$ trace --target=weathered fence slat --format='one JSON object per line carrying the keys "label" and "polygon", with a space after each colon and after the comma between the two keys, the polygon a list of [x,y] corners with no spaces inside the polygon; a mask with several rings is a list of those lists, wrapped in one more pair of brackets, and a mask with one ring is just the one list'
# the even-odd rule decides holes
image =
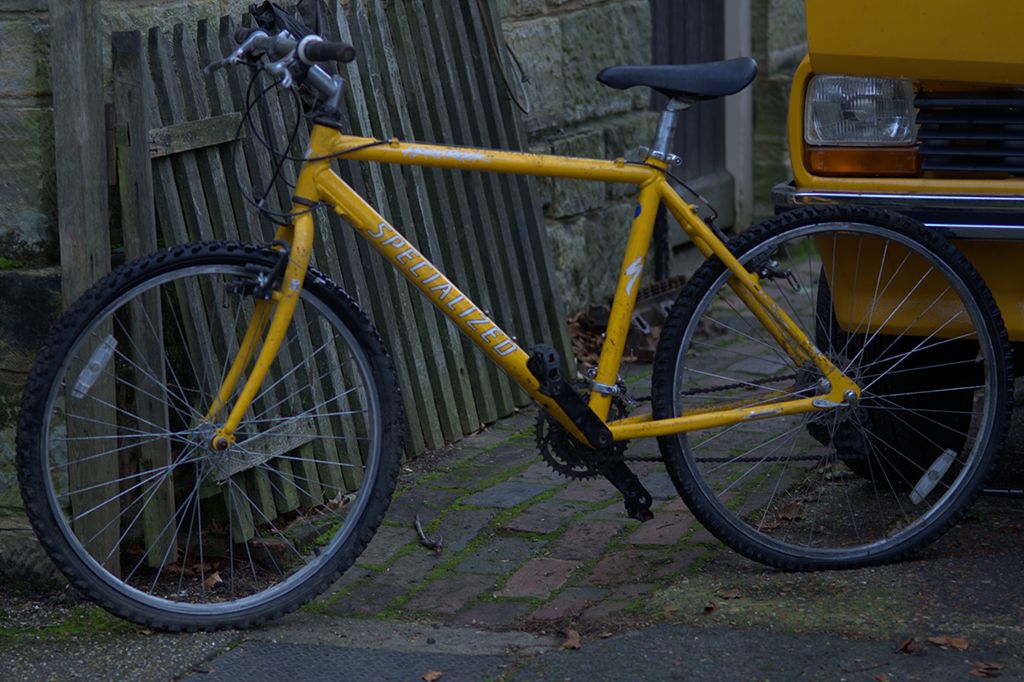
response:
{"label": "weathered fence slat", "polygon": [[[497,177],[491,174],[468,173],[463,175],[468,192],[460,196],[467,201],[470,214],[467,232],[473,232],[476,237],[477,252],[467,254],[468,261],[482,264],[477,303],[490,312],[493,318],[511,334],[519,334],[512,325],[507,284],[504,280],[501,264],[490,227],[501,221],[498,211],[494,208],[490,190]],[[468,92],[464,92],[456,66],[460,56],[452,51],[447,18],[435,2],[423,10],[430,33],[438,38],[436,45],[437,54],[446,56],[438,60],[440,82],[443,90],[452,136],[447,142],[467,146],[478,146],[482,143],[471,126],[468,110],[476,108],[476,102]],[[516,407],[513,393],[518,390],[501,375],[494,395],[498,414],[507,414]]]}
{"label": "weathered fence slat", "polygon": [[[536,295],[524,298],[535,324],[535,341],[541,340],[560,350],[566,361],[570,375],[574,375],[575,365],[571,342],[568,333],[560,290],[550,251],[547,247],[546,225],[540,202],[528,200],[538,195],[535,178],[531,176],[508,176],[508,180],[518,188],[517,211],[522,210],[522,221],[514,241],[517,249],[519,267],[525,269],[525,275]],[[514,73],[504,51],[496,58],[482,32],[489,30],[500,34],[501,22],[496,3],[484,3],[484,15],[479,14],[480,5],[470,5],[468,10],[474,14],[478,50],[487,51],[483,61],[491,64],[492,72],[488,80],[493,87],[502,80],[494,70],[501,69],[508,74]],[[516,111],[510,94],[499,92],[491,99],[495,106],[496,115],[500,114],[502,125],[498,128],[508,149],[527,150],[527,142],[524,126]],[[501,40],[495,40],[494,44],[501,44]]]}
{"label": "weathered fence slat", "polygon": [[[152,171],[148,136],[150,127],[145,98],[142,88],[143,75],[147,67],[140,34],[136,31],[113,35],[113,76],[115,101],[125,127],[124,144],[118,146],[118,160],[122,230],[126,258],[133,259],[156,250],[158,241],[153,201]],[[157,433],[170,433],[161,303],[157,292],[148,292],[141,301],[130,304],[129,315],[130,338],[149,341],[121,351],[128,354],[130,364],[137,368],[134,377],[136,413],[142,418],[136,429]],[[143,503],[142,518],[144,540],[147,548],[146,563],[151,566],[177,561],[177,543],[168,520],[174,518],[175,507],[173,480],[166,476],[163,482],[156,485]],[[134,448],[125,456],[139,459],[140,470],[154,471],[170,466],[172,460],[171,439],[162,438],[151,441],[143,448]]]}
{"label": "weathered fence slat", "polygon": [[[445,171],[437,180],[437,201],[443,206],[447,203],[451,208],[453,218],[444,220],[448,227],[442,241],[450,250],[449,262],[455,264],[454,278],[471,298],[482,302],[489,289],[486,272],[488,261],[481,256],[485,253],[479,242],[479,233],[482,225],[468,198],[471,193],[481,195],[480,176],[459,171]],[[452,143],[457,139],[453,129],[453,117],[449,115],[449,100],[439,70],[439,63],[451,68],[435,43],[435,35],[428,25],[422,0],[394,5],[394,11],[404,10],[413,13],[409,19],[410,37],[403,41],[407,58],[418,63],[421,71],[415,85],[423,88],[424,105],[412,118],[416,139],[435,140]],[[488,423],[511,405],[511,384],[507,376],[481,354],[464,337],[464,344],[473,362],[472,379],[478,397],[477,408],[481,420]]]}
{"label": "weathered fence slat", "polygon": [[[487,117],[488,131],[492,146],[508,150],[512,145],[496,89],[501,81],[494,69],[493,56],[487,42],[483,22],[477,3],[461,3],[461,7],[466,31],[466,46],[473,58],[479,94],[491,115]],[[526,217],[519,184],[513,176],[503,176],[501,186],[503,199],[509,211],[505,230],[501,233],[505,240],[502,248],[508,258],[509,277],[521,291],[539,291],[539,286],[533,261],[526,253]],[[517,297],[523,305],[523,333],[530,333],[533,341],[541,340],[548,342],[553,336],[547,326],[547,319],[539,313],[539,306],[531,306],[527,296]]]}
{"label": "weathered fence slat", "polygon": [[[395,51],[408,110],[402,121],[403,131],[413,139],[432,140],[450,139],[451,135],[440,130],[429,87],[436,78],[433,53],[424,54],[418,33],[419,28],[411,3],[393,3],[388,6],[387,23],[394,28],[399,46]],[[460,245],[461,239],[448,237],[454,232],[467,232],[467,238],[475,242],[475,237],[459,210],[458,203],[450,193],[465,193],[461,178],[457,172],[439,169],[422,169],[417,178],[424,213],[433,214],[434,224],[430,226],[430,251],[436,263],[472,298],[478,290],[477,279],[471,276],[473,260],[464,258]],[[464,433],[473,430],[481,420],[489,421],[494,418],[494,400],[485,383],[488,379],[488,362],[482,354],[476,352],[469,340],[444,318],[439,315],[439,323],[449,334],[448,346],[459,382],[455,395]]]}
{"label": "weathered fence slat", "polygon": [[[430,385],[437,394],[434,405],[457,406],[465,401],[454,394],[468,391],[458,331],[447,324],[428,300],[419,295],[405,282],[417,304],[415,310],[420,327],[424,332],[425,367]],[[379,72],[382,87],[378,101],[383,125],[387,125],[397,135],[408,138],[412,133],[406,108],[406,97],[398,70],[395,45],[379,0],[368,3],[368,17],[377,51],[367,63]],[[401,221],[398,225],[409,226],[405,232],[408,239],[443,269],[444,259],[437,241],[432,208],[427,197],[422,168],[393,166]],[[435,408],[445,439],[450,441],[461,437],[462,432],[456,410]]]}
{"label": "weathered fence slat", "polygon": [[[475,105],[469,107],[471,124],[475,126],[476,133],[475,145],[486,147],[501,147],[492,105],[489,99],[481,70],[484,64],[470,42],[471,33],[456,3],[443,3],[443,8],[455,38],[452,45],[457,52],[456,62],[462,67],[459,75],[462,80],[463,91]],[[525,292],[530,290],[520,278],[514,262],[513,227],[516,223],[514,202],[509,195],[509,178],[495,174],[486,174],[486,180],[497,215],[493,233],[495,262],[498,266],[502,292]],[[509,295],[504,314],[505,323],[521,336],[532,335],[529,315],[523,295]],[[519,404],[525,401],[525,395],[517,389],[516,400]]]}
{"label": "weathered fence slat", "polygon": [[[217,190],[222,202],[229,198],[239,239],[248,242],[264,242],[263,229],[256,214],[250,210],[238,189],[252,187],[248,168],[242,154],[236,153],[235,145],[224,145],[218,148],[224,175],[222,189]],[[254,467],[245,473],[246,487],[256,507],[258,518],[269,520],[278,517],[269,473],[265,467]],[[231,87],[228,81],[228,71],[219,71],[206,81],[207,103],[213,116],[222,116],[239,113],[231,95]],[[204,20],[199,23],[197,34],[200,61],[204,64],[220,59],[222,50],[218,35],[218,27]],[[261,399],[253,406],[256,411],[266,410],[266,401]],[[252,309],[251,305],[246,308],[246,314],[251,315]],[[246,131],[243,129],[241,133],[244,141]]]}
{"label": "weathered fence slat", "polygon": [[[336,461],[336,452],[332,439],[322,438],[314,444],[310,442],[296,443],[295,447],[276,454],[288,454],[298,457],[291,462],[292,472],[296,480],[301,504],[308,506],[320,504],[324,498],[316,460]],[[199,71],[199,60],[195,44],[180,24],[175,29],[174,39],[177,70],[182,80],[182,91],[185,95],[185,108],[188,115],[198,117],[209,115],[209,108],[204,90],[193,78]],[[277,358],[277,367],[285,379],[280,388],[285,392],[285,400],[293,413],[299,413],[317,403],[316,394],[320,386],[303,387],[294,372],[296,364],[303,360],[293,355],[294,349],[288,343]],[[217,196],[228,192],[219,155],[213,150],[206,149],[196,152],[204,187],[215,192],[208,200],[212,204],[216,203],[220,209],[229,208],[226,202],[216,200]],[[304,315],[300,311],[290,337],[296,339],[305,350],[312,352],[307,333]],[[218,216],[226,232],[215,236],[238,239],[232,212],[227,211]],[[236,335],[243,331],[224,328],[220,330],[227,342],[226,348],[233,352],[237,345]],[[307,388],[315,394],[302,401]],[[219,292],[214,291],[214,300],[219,303]],[[211,317],[224,318],[211,310]],[[322,436],[330,434],[317,433]]]}
{"label": "weathered fence slat", "polygon": [[[184,343],[194,373],[204,381],[204,394],[216,390],[224,361],[238,346],[233,321],[220,314],[218,309],[207,310],[202,303],[207,298],[196,283],[184,282],[174,287],[187,330],[179,330],[179,342]],[[184,200],[187,232],[182,232],[182,226],[170,221],[162,223],[167,231],[177,237],[177,242],[199,239],[212,240],[216,238],[208,212],[204,186],[216,172],[211,166],[208,152],[203,154],[201,164],[198,152],[190,151],[154,160],[154,167],[160,170],[160,188],[170,206],[181,196]],[[155,99],[152,120],[172,125],[187,121],[183,92],[167,42],[159,30],[151,30],[148,37]],[[240,540],[248,539],[252,525],[251,512],[247,515],[228,506],[227,511],[232,530]],[[215,203],[213,207],[219,229],[228,233],[235,231],[233,216],[229,217],[230,205]],[[220,497],[226,506],[234,501],[226,494]]]}
{"label": "weathered fence slat", "polygon": [[[324,491],[319,477],[318,460],[337,461],[336,449],[332,439],[324,437],[334,434],[321,432],[319,422],[317,434],[323,438],[298,445],[291,454],[301,459],[292,461],[293,472],[300,480],[298,487],[303,504],[308,506],[319,504],[324,500]],[[296,357],[294,347],[289,343],[282,347],[277,364],[285,379],[282,387],[287,396],[289,408],[294,412],[301,412],[323,401],[319,386],[303,386],[298,376],[294,374],[295,367],[303,361],[303,357]],[[184,80],[188,74],[200,74],[200,63],[190,35],[185,34],[181,25],[175,27],[176,44],[184,48],[179,58],[178,68]],[[312,352],[307,331],[307,322],[300,306],[291,337],[295,338],[307,353]],[[192,83],[196,101],[196,115],[201,115],[209,110],[205,93],[198,83]],[[231,191],[223,182],[223,170],[216,185],[218,195],[223,195]],[[219,166],[219,157],[213,156],[210,161]],[[280,135],[282,129],[276,128],[275,134]],[[307,395],[307,390],[312,391],[312,395]]]}
{"label": "weathered fence slat", "polygon": [[[248,169],[235,143],[217,147],[225,173],[223,180],[227,188],[221,198],[222,202],[229,199],[240,237],[245,241],[262,241],[261,227],[257,215],[246,205],[245,200],[238,188],[252,187]],[[216,116],[242,115],[237,110],[231,97],[227,71],[221,69],[205,79],[204,84],[211,115]],[[205,20],[201,20],[198,27],[197,40],[201,63],[206,64],[222,57],[217,34],[218,27]],[[244,127],[239,130],[239,134],[244,140],[249,132]]]}
{"label": "weathered fence slat", "polygon": [[[400,281],[400,277],[377,256],[364,241],[359,239],[359,250],[371,266],[370,273],[373,278],[376,292],[388,291],[390,296],[375,295],[371,291],[369,298],[382,334],[392,351],[401,383],[406,389],[403,394],[409,436],[408,451],[416,452],[426,448],[430,438],[428,416],[424,413],[428,407],[413,394],[418,386],[418,368],[411,350],[403,337],[409,320],[413,319],[407,289]],[[370,135],[376,134],[367,103],[367,93],[358,63],[349,65],[348,80],[350,87],[348,91],[349,107],[355,114],[350,121],[355,131]],[[378,166],[365,167],[353,165],[351,178],[355,183],[355,188],[366,195],[383,198],[387,196],[384,177],[385,169]],[[339,15],[338,31],[344,41],[353,42],[354,35],[344,15]],[[386,202],[377,204],[384,216],[389,217],[390,210]]]}
{"label": "weathered fence slat", "polygon": [[[96,37],[101,34],[101,13],[99,0],[71,3],[49,0],[49,19],[53,41],[49,54],[53,104],[58,219],[63,299],[67,306],[110,269],[110,243],[106,227],[108,218],[103,96],[96,84],[103,82],[103,59]],[[115,403],[115,376],[105,372],[84,399],[73,399],[69,391],[64,400],[69,448],[68,478],[73,529],[100,561],[119,574],[119,509],[116,484],[99,485],[119,478],[118,455],[103,452],[117,445],[94,437],[104,432],[98,425],[118,422],[117,412],[109,406]],[[67,376],[77,376],[97,343],[113,331],[106,324],[74,360]]]}
{"label": "weathered fence slat", "polygon": [[230,142],[235,139],[238,125],[241,120],[241,113],[233,112],[221,116],[207,117],[200,120],[193,120],[167,126],[149,131],[149,150],[152,157],[166,156]]}
{"label": "weathered fence slat", "polygon": [[[383,100],[389,78],[383,68],[384,56],[370,16],[368,2],[357,2],[350,7],[354,13],[353,38],[360,45],[366,58],[358,62],[365,83],[369,83],[373,96],[368,97],[366,103],[374,136],[384,138],[396,135],[387,105]],[[422,431],[426,448],[434,448],[444,442],[428,366],[428,357],[422,342],[401,344],[407,355],[409,366],[416,369],[411,373],[410,398],[416,402],[420,415]],[[381,168],[381,183],[389,210],[383,213],[392,224],[398,225],[411,241],[416,242],[416,231],[407,198],[408,190],[400,167],[392,165]],[[423,328],[432,312],[428,308],[431,304],[412,292],[402,276],[392,268],[388,268],[394,292],[399,294],[403,320],[415,321],[416,328]],[[432,363],[443,358],[429,358]],[[428,336],[422,335],[421,339],[427,342]]]}

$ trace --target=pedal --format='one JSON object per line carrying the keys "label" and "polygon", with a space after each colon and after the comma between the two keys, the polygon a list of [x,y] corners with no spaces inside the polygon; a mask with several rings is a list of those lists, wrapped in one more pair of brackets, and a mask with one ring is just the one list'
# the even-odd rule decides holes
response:
{"label": "pedal", "polygon": [[606,479],[613,484],[618,491],[623,495],[625,508],[628,516],[641,521],[646,521],[653,518],[653,514],[650,510],[653,501],[651,496],[634,472],[623,462],[616,462],[603,469],[602,472]]}
{"label": "pedal", "polygon": [[554,397],[559,390],[560,386],[564,382],[561,369],[561,360],[557,350],[547,345],[539,344],[530,347],[530,356],[527,362],[527,368],[540,384],[540,392],[550,397]]}
{"label": "pedal", "polygon": [[540,393],[554,400],[585,437],[591,446],[598,449],[609,448],[613,442],[611,433],[605,424],[601,421],[575,389],[567,382],[562,374],[560,355],[551,347],[543,344],[530,347],[530,356],[526,363],[528,371],[538,380]]}

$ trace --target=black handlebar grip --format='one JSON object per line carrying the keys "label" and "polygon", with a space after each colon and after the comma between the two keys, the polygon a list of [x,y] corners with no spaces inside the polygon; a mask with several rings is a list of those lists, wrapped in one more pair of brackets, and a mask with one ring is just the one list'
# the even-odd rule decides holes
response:
{"label": "black handlebar grip", "polygon": [[346,63],[353,61],[357,55],[354,47],[345,43],[321,41],[310,41],[302,46],[302,54],[299,55],[302,60],[308,63],[334,61]]}

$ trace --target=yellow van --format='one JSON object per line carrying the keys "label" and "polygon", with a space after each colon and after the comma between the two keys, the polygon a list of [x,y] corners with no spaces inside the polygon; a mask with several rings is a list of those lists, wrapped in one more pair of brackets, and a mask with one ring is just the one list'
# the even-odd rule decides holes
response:
{"label": "yellow van", "polygon": [[[845,203],[889,208],[916,218],[930,228],[942,231],[972,262],[994,294],[1011,338],[1019,352],[1024,341],[1024,56],[1018,31],[1024,24],[1024,4],[1018,0],[988,0],[983,6],[958,0],[861,0],[854,2],[807,0],[808,53],[794,74],[787,121],[793,180],[774,187],[773,200],[777,212],[808,204]],[[1020,374],[1024,352],[1016,353],[1016,368]]]}

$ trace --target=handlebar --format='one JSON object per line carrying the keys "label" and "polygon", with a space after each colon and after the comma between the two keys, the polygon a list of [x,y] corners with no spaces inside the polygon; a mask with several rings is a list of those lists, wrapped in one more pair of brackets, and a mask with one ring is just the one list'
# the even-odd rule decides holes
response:
{"label": "handlebar", "polygon": [[283,87],[291,86],[295,77],[325,97],[329,106],[338,107],[344,82],[340,76],[331,76],[316,64],[333,61],[346,63],[355,60],[356,50],[347,43],[325,41],[319,36],[312,33],[297,41],[285,30],[271,37],[263,28],[238,28],[233,37],[239,45],[231,54],[206,66],[203,71],[208,75],[221,68],[242,63],[247,57],[257,57],[264,53],[271,61],[263,68],[273,75]]}
{"label": "handlebar", "polygon": [[315,36],[307,36],[298,44],[297,55],[302,62],[311,65],[318,62],[335,61],[345,63],[352,62],[356,56],[356,51],[354,47],[345,43],[324,41]]}
{"label": "handlebar", "polygon": [[315,64],[333,61],[348,63],[354,61],[356,54],[355,48],[347,43],[326,41],[313,33],[297,41],[284,32],[272,37],[260,28],[243,28],[236,29],[234,36],[235,42],[244,45],[252,35],[263,34],[254,41],[255,48],[264,50],[274,58],[285,57],[294,51],[296,56],[303,63],[311,66]]}
{"label": "handlebar", "polygon": [[233,36],[234,42],[239,45],[245,42],[245,41],[251,34],[263,30],[258,28],[240,27],[235,30]]}
{"label": "handlebar", "polygon": [[346,43],[326,41],[307,27],[299,16],[294,16],[270,0],[265,0],[259,4],[251,4],[249,12],[256,23],[256,27],[239,27],[234,32],[233,39],[239,46],[232,54],[210,65],[204,70],[208,73],[222,67],[239,63],[248,58],[267,57],[272,63],[266,67],[284,86],[291,85],[293,78],[305,83],[308,71],[314,71],[317,64],[334,61],[346,63],[355,60],[356,52],[353,46]]}

